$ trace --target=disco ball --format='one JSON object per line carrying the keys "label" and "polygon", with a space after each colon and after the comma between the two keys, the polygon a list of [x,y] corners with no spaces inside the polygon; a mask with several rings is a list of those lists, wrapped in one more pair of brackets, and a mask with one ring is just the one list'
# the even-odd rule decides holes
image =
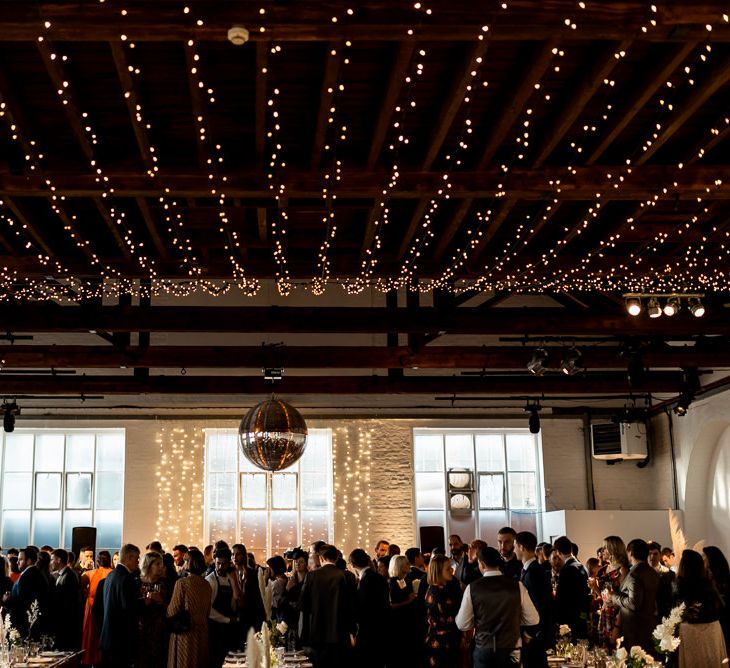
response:
{"label": "disco ball", "polygon": [[300,459],[304,452],[307,440],[307,426],[301,414],[290,405],[276,398],[272,398],[256,405],[244,416],[239,427],[239,440],[243,454],[252,463],[263,470],[274,471],[285,469]]}

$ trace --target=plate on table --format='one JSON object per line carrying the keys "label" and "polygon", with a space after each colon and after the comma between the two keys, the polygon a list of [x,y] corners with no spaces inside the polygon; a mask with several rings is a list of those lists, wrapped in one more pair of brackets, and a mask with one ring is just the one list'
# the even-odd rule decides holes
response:
{"label": "plate on table", "polygon": [[58,658],[42,656],[37,657],[30,657],[28,660],[28,665],[39,665],[43,664],[54,663]]}

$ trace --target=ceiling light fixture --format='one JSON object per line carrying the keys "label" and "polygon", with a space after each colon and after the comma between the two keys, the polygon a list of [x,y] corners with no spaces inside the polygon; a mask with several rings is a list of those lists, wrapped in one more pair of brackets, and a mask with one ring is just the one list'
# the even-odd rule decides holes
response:
{"label": "ceiling light fixture", "polygon": [[699,297],[689,298],[689,309],[693,316],[698,318],[704,316],[705,312],[705,309]]}
{"label": "ceiling light fixture", "polygon": [[528,402],[525,408],[525,411],[529,412],[530,416],[528,422],[529,429],[530,433],[534,434],[538,434],[540,431],[540,424],[539,411],[541,410],[541,406],[538,402],[532,403],[532,404]]}
{"label": "ceiling light fixture", "polygon": [[678,297],[669,297],[667,300],[663,310],[664,315],[671,317],[675,315],[681,308],[680,301]]}
{"label": "ceiling light fixture", "polygon": [[561,365],[561,369],[563,373],[569,376],[573,376],[583,371],[584,367],[581,353],[579,352],[577,348],[573,347],[568,352],[563,359]]}
{"label": "ceiling light fixture", "polygon": [[8,402],[4,400],[1,408],[3,412],[3,428],[6,433],[11,433],[14,431],[15,427],[16,416],[21,412],[15,400]]}
{"label": "ceiling light fixture", "polygon": [[641,313],[642,309],[641,301],[638,297],[626,298],[626,309],[630,316],[637,316]]}
{"label": "ceiling light fixture", "polygon": [[656,298],[652,298],[648,300],[647,308],[647,312],[650,318],[659,318],[662,314],[662,309],[659,302]]}
{"label": "ceiling light fixture", "polygon": [[548,356],[547,351],[543,348],[537,348],[534,352],[532,358],[527,364],[527,368],[533,375],[542,376],[547,372],[547,362]]}

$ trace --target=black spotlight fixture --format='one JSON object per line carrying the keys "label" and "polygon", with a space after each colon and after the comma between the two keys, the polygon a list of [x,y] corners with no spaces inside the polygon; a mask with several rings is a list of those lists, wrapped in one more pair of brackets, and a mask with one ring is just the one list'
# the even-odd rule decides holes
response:
{"label": "black spotlight fixture", "polygon": [[540,431],[540,424],[539,411],[541,410],[541,406],[537,402],[530,404],[529,401],[525,408],[525,411],[529,412],[530,416],[528,422],[529,429],[530,433],[534,434],[538,434]]}
{"label": "black spotlight fixture", "polygon": [[681,417],[686,415],[690,405],[695,398],[696,392],[700,387],[699,378],[696,369],[686,369],[684,373],[684,381],[676,404],[672,410],[677,416]]}
{"label": "black spotlight fixture", "polygon": [[528,362],[527,367],[528,371],[534,375],[541,376],[545,374],[548,370],[547,365],[548,356],[547,351],[541,347],[535,350],[533,354],[532,359]]}
{"label": "black spotlight fixture", "polygon": [[584,365],[582,355],[574,345],[564,357],[561,364],[561,369],[564,374],[569,376],[573,376],[584,370]]}
{"label": "black spotlight fixture", "polygon": [[16,416],[21,412],[15,400],[11,402],[4,400],[2,405],[3,417],[3,428],[6,433],[11,433],[14,431],[15,427]]}
{"label": "black spotlight fixture", "polygon": [[692,394],[689,392],[683,391],[680,395],[676,405],[674,406],[673,411],[677,416],[682,417],[686,415],[693,398]]}

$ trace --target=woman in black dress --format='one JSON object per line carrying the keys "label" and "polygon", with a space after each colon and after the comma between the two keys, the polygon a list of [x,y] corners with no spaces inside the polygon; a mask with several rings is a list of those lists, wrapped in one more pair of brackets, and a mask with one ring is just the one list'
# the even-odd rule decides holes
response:
{"label": "woman in black dress", "polygon": [[392,556],[389,565],[389,596],[391,612],[391,650],[386,660],[387,667],[401,668],[405,666],[420,666],[419,658],[422,654],[423,637],[419,632],[423,621],[418,619],[419,607],[417,603],[417,595],[414,591],[413,587],[406,582],[406,576],[410,570],[410,566],[406,557],[402,555]]}
{"label": "woman in black dress", "polygon": [[451,668],[459,664],[459,649],[461,635],[455,623],[455,618],[461,605],[462,591],[454,577],[450,560],[445,555],[437,555],[429,562],[427,581],[429,586],[425,598],[428,628],[425,646],[427,666],[442,668]]}

